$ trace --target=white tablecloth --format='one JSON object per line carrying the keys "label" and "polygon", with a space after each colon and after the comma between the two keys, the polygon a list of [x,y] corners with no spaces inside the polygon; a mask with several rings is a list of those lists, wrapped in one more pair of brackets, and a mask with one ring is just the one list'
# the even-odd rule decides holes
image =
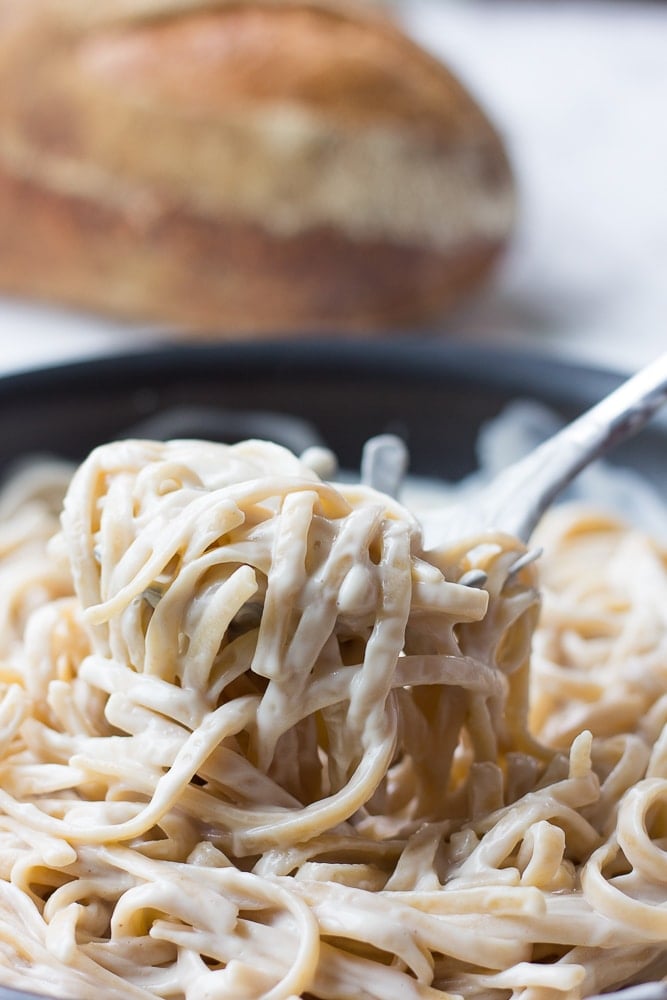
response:
{"label": "white tablecloth", "polygon": [[[448,323],[447,332],[481,342],[516,344],[630,371],[667,347],[667,4],[505,0],[406,0],[401,9],[405,24],[416,37],[450,63],[487,108],[506,139],[519,183],[522,208],[515,240],[489,288]],[[0,372],[154,343],[159,334],[93,318],[0,300]]]}

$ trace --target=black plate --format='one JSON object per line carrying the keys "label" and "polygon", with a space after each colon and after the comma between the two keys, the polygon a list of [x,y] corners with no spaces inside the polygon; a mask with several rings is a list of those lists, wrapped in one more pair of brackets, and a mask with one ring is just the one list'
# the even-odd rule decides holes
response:
{"label": "black plate", "polygon": [[[95,444],[124,435],[209,437],[224,440],[271,435],[296,448],[305,443],[299,421],[307,422],[306,431],[332,448],[346,468],[357,468],[364,440],[387,430],[401,435],[409,445],[412,473],[460,478],[475,466],[475,442],[480,425],[497,414],[512,398],[539,398],[568,420],[610,391],[620,380],[618,374],[534,355],[411,338],[394,341],[359,342],[326,340],[311,342],[161,348],[147,353],[123,355],[32,371],[0,379],[0,469],[31,452],[49,452],[80,460]],[[658,424],[615,452],[614,460],[640,470],[661,486],[667,485],[667,470],[663,470],[667,425]],[[268,423],[250,415],[258,411],[272,415]],[[285,416],[299,418],[296,425]]]}
{"label": "black plate", "polygon": [[[565,419],[571,419],[618,385],[621,377],[609,371],[551,360],[537,355],[410,338],[390,341],[359,342],[326,340],[298,343],[234,344],[206,347],[165,348],[60,366],[0,378],[0,470],[31,453],[49,453],[80,460],[95,445],[127,434],[197,436],[230,440],[248,436],[273,436],[296,448],[319,441],[333,448],[346,468],[358,468],[364,440],[387,430],[402,435],[409,445],[412,473],[458,479],[475,468],[475,442],[480,426],[515,398],[537,398]],[[614,453],[613,460],[641,472],[661,488],[667,488],[667,423],[660,421]],[[0,987],[0,1000],[26,1000],[35,996]]]}

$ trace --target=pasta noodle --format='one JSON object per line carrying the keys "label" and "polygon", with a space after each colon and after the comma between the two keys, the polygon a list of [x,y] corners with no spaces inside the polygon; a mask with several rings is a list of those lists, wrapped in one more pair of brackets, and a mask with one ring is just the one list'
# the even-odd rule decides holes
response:
{"label": "pasta noodle", "polygon": [[[445,549],[425,549],[419,520],[398,502],[365,486],[325,483],[308,464],[275,445],[255,440],[231,446],[204,442],[127,440],[99,447],[70,478],[58,465],[24,472],[5,489],[0,508],[0,983],[63,998],[390,1000],[576,1000],[619,985],[657,979],[667,970],[667,556],[652,540],[611,517],[577,507],[551,513],[541,526],[540,596],[535,565],[515,566],[526,547],[510,536],[492,532]],[[486,573],[484,588],[465,583],[473,569]]]}

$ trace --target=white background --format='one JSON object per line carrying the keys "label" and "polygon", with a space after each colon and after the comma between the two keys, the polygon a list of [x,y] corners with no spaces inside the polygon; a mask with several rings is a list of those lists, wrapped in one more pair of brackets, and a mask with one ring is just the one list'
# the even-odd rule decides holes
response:
{"label": "white background", "polygon": [[[488,290],[446,325],[448,332],[478,341],[519,345],[629,371],[667,348],[667,4],[507,0],[406,0],[400,11],[409,31],[448,62],[487,108],[506,140],[519,184],[522,211],[513,245]],[[80,315],[0,300],[0,372],[155,343],[160,334]]]}

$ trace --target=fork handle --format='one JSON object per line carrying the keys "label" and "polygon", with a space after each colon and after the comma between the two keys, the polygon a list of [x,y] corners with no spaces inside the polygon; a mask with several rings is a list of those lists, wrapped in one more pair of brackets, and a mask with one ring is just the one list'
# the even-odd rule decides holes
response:
{"label": "fork handle", "polygon": [[502,474],[491,484],[489,501],[496,515],[496,526],[527,541],[541,516],[557,496],[584,467],[642,429],[667,400],[667,351],[621,384],[616,390],[554,435],[522,460]]}

